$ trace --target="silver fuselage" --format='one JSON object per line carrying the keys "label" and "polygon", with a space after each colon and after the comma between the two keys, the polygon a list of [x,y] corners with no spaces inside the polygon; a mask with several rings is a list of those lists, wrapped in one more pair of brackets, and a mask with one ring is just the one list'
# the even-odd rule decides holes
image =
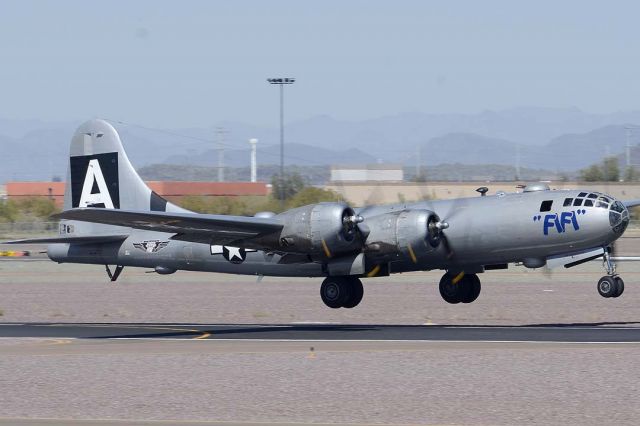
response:
{"label": "silver fuselage", "polygon": [[[485,266],[522,262],[526,259],[536,259],[544,261],[549,257],[566,255],[588,249],[607,246],[622,235],[624,226],[614,230],[609,207],[615,200],[603,207],[596,207],[597,199],[592,199],[593,206],[565,206],[567,198],[576,199],[581,194],[594,194],[590,191],[570,190],[555,190],[495,195],[480,197],[366,207],[358,210],[366,225],[368,218],[400,210],[421,209],[433,211],[449,224],[446,234],[450,250],[441,245],[424,253],[417,262],[399,253],[392,259],[385,260],[389,273],[437,269],[481,271]],[[125,229],[130,236],[122,242],[101,244],[51,244],[48,250],[49,257],[57,262],[117,265],[172,270],[184,270],[272,276],[290,276],[315,277],[328,275],[326,262],[311,261],[303,256],[283,256],[279,254],[218,246],[214,240],[209,244],[186,242],[171,239],[172,234],[132,229]],[[543,201],[549,207],[548,211],[540,211]],[[83,227],[82,223],[77,222],[76,226]]]}

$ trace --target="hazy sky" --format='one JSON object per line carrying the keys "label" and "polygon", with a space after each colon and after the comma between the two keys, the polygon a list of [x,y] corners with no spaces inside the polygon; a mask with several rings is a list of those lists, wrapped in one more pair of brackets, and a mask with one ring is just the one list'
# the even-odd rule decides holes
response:
{"label": "hazy sky", "polygon": [[410,111],[435,112],[472,112],[526,105],[562,107],[573,106],[596,113],[640,108],[640,2],[632,1],[409,1],[101,1],[1,1],[0,8],[0,117],[72,120],[99,116],[153,126],[204,126],[225,120],[277,125],[277,90],[264,81],[269,76],[294,76],[299,81],[287,90],[287,122],[325,113],[339,119],[359,120]]}

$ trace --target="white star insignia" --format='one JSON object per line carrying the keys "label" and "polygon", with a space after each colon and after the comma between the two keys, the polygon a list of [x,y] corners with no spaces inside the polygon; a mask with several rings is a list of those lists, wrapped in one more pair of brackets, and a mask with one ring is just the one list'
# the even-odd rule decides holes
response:
{"label": "white star insignia", "polygon": [[237,247],[228,247],[227,245],[228,254],[228,258],[229,260],[233,260],[235,258],[239,258],[237,259],[243,260],[243,258],[240,251],[241,249]]}

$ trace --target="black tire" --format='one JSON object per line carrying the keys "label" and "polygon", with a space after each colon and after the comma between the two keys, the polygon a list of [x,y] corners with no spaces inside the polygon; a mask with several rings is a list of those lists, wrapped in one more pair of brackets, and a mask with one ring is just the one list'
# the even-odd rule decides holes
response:
{"label": "black tire", "polygon": [[355,277],[349,277],[349,279],[351,286],[349,298],[347,300],[342,306],[349,309],[356,307],[361,301],[363,297],[364,291],[363,286],[361,280]]}
{"label": "black tire", "polygon": [[323,282],[320,289],[320,294],[322,299],[326,306],[335,309],[342,307],[350,297],[352,287],[348,279],[344,277],[328,277]]}
{"label": "black tire", "polygon": [[448,303],[453,304],[460,303],[466,287],[464,284],[464,278],[453,285],[453,279],[454,277],[451,273],[447,272],[442,277],[439,284],[439,289],[441,297]]}
{"label": "black tire", "polygon": [[611,297],[615,297],[616,298],[622,295],[625,287],[624,282],[621,277],[616,276],[615,278],[617,290],[615,295]]}
{"label": "black tire", "polygon": [[481,290],[481,283],[479,277],[475,274],[469,274],[464,277],[462,281],[465,287],[466,287],[461,299],[461,303],[472,303],[477,299],[480,294]]}
{"label": "black tire", "polygon": [[603,276],[598,282],[597,288],[598,292],[601,296],[606,298],[615,297],[615,295],[618,291],[618,286],[615,278],[611,276]]}

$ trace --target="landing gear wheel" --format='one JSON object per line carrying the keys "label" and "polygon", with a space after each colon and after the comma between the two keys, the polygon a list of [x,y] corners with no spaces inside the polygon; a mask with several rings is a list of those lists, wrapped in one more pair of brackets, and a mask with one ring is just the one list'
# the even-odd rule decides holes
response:
{"label": "landing gear wheel", "polygon": [[454,284],[453,281],[457,274],[455,275],[447,271],[440,280],[439,290],[442,297],[445,301],[452,304],[463,303],[471,303],[477,299],[481,291],[481,287],[480,280],[476,274],[466,274]]}
{"label": "landing gear wheel", "polygon": [[320,288],[320,294],[322,299],[326,306],[335,309],[342,307],[349,299],[351,294],[352,286],[349,279],[346,277],[327,277],[323,282]]}
{"label": "landing gear wheel", "polygon": [[608,298],[613,297],[617,297],[618,291],[618,284],[617,277],[611,276],[603,276],[598,282],[597,288],[599,294],[603,297]]}
{"label": "landing gear wheel", "polygon": [[466,291],[463,293],[461,301],[463,303],[470,303],[476,300],[480,294],[481,290],[481,283],[479,277],[475,274],[471,274],[469,275],[465,275],[463,279],[463,284],[466,288]]}
{"label": "landing gear wheel", "polygon": [[620,296],[624,291],[624,281],[618,276],[615,277],[615,278],[617,290],[616,294],[613,296],[611,296],[616,298]]}
{"label": "landing gear wheel", "polygon": [[351,286],[349,298],[347,300],[342,306],[345,308],[353,308],[358,305],[361,301],[363,297],[364,291],[362,283],[360,279],[353,277],[349,277],[348,279],[350,282]]}
{"label": "landing gear wheel", "polygon": [[441,297],[448,303],[452,304],[456,304],[461,302],[462,295],[465,289],[462,283],[463,279],[454,284],[453,282],[454,276],[450,272],[446,272],[442,277],[439,284],[439,289]]}

